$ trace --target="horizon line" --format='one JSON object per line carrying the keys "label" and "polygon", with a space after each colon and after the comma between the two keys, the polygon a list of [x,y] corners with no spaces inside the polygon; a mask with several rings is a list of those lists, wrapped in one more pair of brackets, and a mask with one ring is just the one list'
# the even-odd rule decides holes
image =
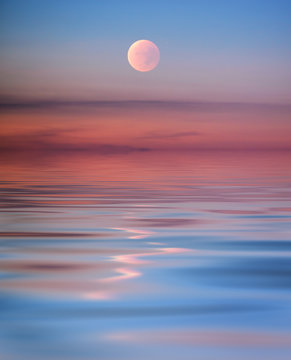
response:
{"label": "horizon line", "polygon": [[95,107],[100,108],[109,106],[114,108],[119,107],[142,107],[149,106],[163,108],[170,108],[196,110],[248,110],[284,110],[291,111],[291,103],[265,102],[223,101],[201,100],[164,100],[142,99],[106,100],[97,99],[99,100],[78,100],[71,98],[56,99],[52,98],[36,99],[25,99],[18,97],[4,96],[0,98],[0,110],[13,110],[36,109],[52,109],[62,107],[71,107],[75,106],[84,107]]}

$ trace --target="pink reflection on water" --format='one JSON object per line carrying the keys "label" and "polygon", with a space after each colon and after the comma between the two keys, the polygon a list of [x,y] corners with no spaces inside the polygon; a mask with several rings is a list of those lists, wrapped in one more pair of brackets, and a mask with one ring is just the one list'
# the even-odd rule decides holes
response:
{"label": "pink reflection on water", "polygon": [[[122,281],[141,276],[141,273],[130,269],[122,268],[117,268],[114,272],[121,274],[119,275],[118,275],[98,280],[99,285],[100,284],[105,283],[113,283],[117,281]],[[85,299],[90,300],[112,300],[117,297],[116,290],[112,289],[111,290],[103,291],[95,291],[84,293],[82,297]]]}
{"label": "pink reflection on water", "polygon": [[162,248],[155,250],[152,252],[149,251],[141,253],[125,255],[120,255],[114,256],[112,257],[113,261],[121,262],[122,263],[134,265],[137,264],[145,264],[149,263],[149,261],[141,260],[140,257],[144,257],[171,254],[175,254],[187,252],[193,250],[182,248]]}
{"label": "pink reflection on water", "polygon": [[[142,259],[144,257],[167,256],[171,254],[181,254],[190,250],[182,248],[166,248],[160,248],[146,249],[140,252],[133,249],[101,249],[89,251],[89,254],[97,254],[109,258],[105,261],[77,261],[73,258],[69,261],[65,260],[64,256],[88,255],[87,252],[77,250],[70,252],[70,249],[66,254],[60,249],[48,249],[45,255],[52,254],[57,254],[62,257],[58,261],[54,261],[44,258],[36,260],[34,259],[15,259],[3,260],[1,264],[0,269],[6,272],[27,273],[31,273],[32,277],[27,277],[20,280],[17,278],[3,280],[1,285],[2,289],[8,289],[12,291],[36,294],[42,296],[52,296],[76,298],[80,298],[88,300],[116,300],[121,296],[132,292],[136,292],[139,287],[139,283],[128,283],[128,281],[143,276],[143,272],[136,268],[153,263],[149,261]],[[40,273],[47,275],[40,281],[38,278]],[[35,252],[42,257],[42,252]]]}
{"label": "pink reflection on water", "polygon": [[126,280],[137,277],[143,275],[139,272],[131,269],[125,268],[119,268],[115,270],[115,271],[121,275],[119,275],[103,279],[100,280],[100,282],[112,282],[117,281]]}
{"label": "pink reflection on water", "polygon": [[[127,265],[143,265],[149,263],[148,261],[142,260],[141,261],[140,257],[173,254],[183,253],[192,250],[181,248],[163,248],[157,250],[159,251],[149,252],[150,251],[140,253],[123,255],[117,255],[112,257],[112,260]],[[101,284],[112,284],[117,282],[124,281],[140,277],[144,274],[143,273],[134,269],[131,267],[124,267],[120,268],[116,268],[115,271],[118,275],[97,280]],[[106,292],[102,291],[95,291],[84,294],[83,298],[90,300],[97,300],[112,299],[118,295],[112,288],[111,291]]]}
{"label": "pink reflection on water", "polygon": [[131,235],[127,237],[130,239],[142,239],[150,236],[154,234],[153,232],[149,231],[136,229],[124,228],[112,228],[113,230],[117,230],[124,231],[130,234],[137,234],[135,235]]}
{"label": "pink reflection on water", "polygon": [[[123,284],[122,290],[114,285],[117,283],[122,282],[127,280],[131,280],[135,278],[141,277],[143,273],[131,267],[127,266],[127,267],[116,268],[115,271],[117,275],[110,277],[106,277],[98,280],[98,286],[103,284],[107,284],[112,286],[109,291],[98,291],[86,292],[82,297],[88,300],[112,300],[118,297],[124,290],[125,286]],[[122,263],[126,266],[127,265],[144,265],[149,263],[149,261],[142,260],[141,257],[183,253],[192,250],[181,248],[162,248],[152,252],[148,251],[140,253],[120,255],[112,256],[112,261]]]}

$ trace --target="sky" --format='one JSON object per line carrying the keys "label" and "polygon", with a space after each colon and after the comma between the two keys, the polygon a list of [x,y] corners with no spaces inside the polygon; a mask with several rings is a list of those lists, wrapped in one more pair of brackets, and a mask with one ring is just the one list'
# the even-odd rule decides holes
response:
{"label": "sky", "polygon": [[[0,0],[0,7],[0,149],[38,148],[103,150],[115,147],[116,151],[135,149],[189,149],[270,148],[282,149],[291,148],[291,127],[290,123],[291,107],[291,2],[280,0],[264,0],[130,1],[100,1],[92,0],[74,1]],[[140,39],[150,39],[160,48],[161,59],[157,68],[150,72],[140,74],[128,65],[127,50],[132,43]]]}

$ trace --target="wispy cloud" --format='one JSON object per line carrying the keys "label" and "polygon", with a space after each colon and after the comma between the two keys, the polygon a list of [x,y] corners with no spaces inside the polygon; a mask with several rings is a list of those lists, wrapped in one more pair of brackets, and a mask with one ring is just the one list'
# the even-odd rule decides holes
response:
{"label": "wispy cloud", "polygon": [[170,133],[166,133],[164,134],[155,132],[147,134],[147,135],[139,137],[142,139],[155,139],[159,140],[164,139],[172,139],[184,137],[190,137],[202,135],[198,132],[194,131],[186,131],[182,132]]}
{"label": "wispy cloud", "polygon": [[70,100],[66,99],[62,100],[25,100],[9,97],[5,97],[0,100],[0,111],[17,110],[43,110],[64,108],[68,109],[78,107],[86,108],[103,109],[107,108],[116,109],[146,109],[144,108],[179,110],[206,111],[226,111],[241,110],[276,111],[291,111],[291,104],[252,103],[246,102],[225,102],[203,101],[176,101],[142,100],[123,100],[117,101],[87,100]]}
{"label": "wispy cloud", "polygon": [[51,130],[37,131],[29,134],[5,135],[0,136],[0,149],[2,152],[7,151],[50,151],[48,152],[57,151],[89,151],[103,154],[118,153],[126,153],[138,151],[145,151],[150,149],[142,147],[126,145],[102,143],[86,141],[70,142],[65,140],[66,138],[64,135],[67,131]]}

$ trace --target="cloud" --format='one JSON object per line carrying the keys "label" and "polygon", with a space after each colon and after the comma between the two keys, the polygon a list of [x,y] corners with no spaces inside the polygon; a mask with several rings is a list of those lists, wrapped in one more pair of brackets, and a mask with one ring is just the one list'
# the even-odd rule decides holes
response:
{"label": "cloud", "polygon": [[68,131],[58,130],[49,130],[45,131],[37,131],[29,134],[5,135],[0,136],[0,150],[5,151],[42,151],[46,152],[63,151],[88,151],[102,154],[127,153],[138,151],[145,151],[149,150],[148,148],[135,146],[103,143],[88,142],[66,142],[64,134]]}
{"label": "cloud", "polygon": [[199,132],[193,131],[186,131],[184,132],[180,132],[165,134],[160,134],[156,132],[150,133],[144,136],[143,136],[139,138],[146,139],[174,139],[178,138],[185,137],[199,136],[200,134]]}
{"label": "cloud", "polygon": [[149,100],[122,100],[118,101],[88,100],[70,100],[66,99],[62,100],[23,100],[11,97],[2,97],[2,100],[0,97],[0,111],[35,110],[49,110],[65,108],[67,110],[78,107],[82,108],[103,109],[150,109],[148,108],[157,109],[179,110],[198,111],[251,111],[278,111],[287,112],[291,111],[291,104],[252,103],[242,102],[225,102],[203,101],[171,101]]}

